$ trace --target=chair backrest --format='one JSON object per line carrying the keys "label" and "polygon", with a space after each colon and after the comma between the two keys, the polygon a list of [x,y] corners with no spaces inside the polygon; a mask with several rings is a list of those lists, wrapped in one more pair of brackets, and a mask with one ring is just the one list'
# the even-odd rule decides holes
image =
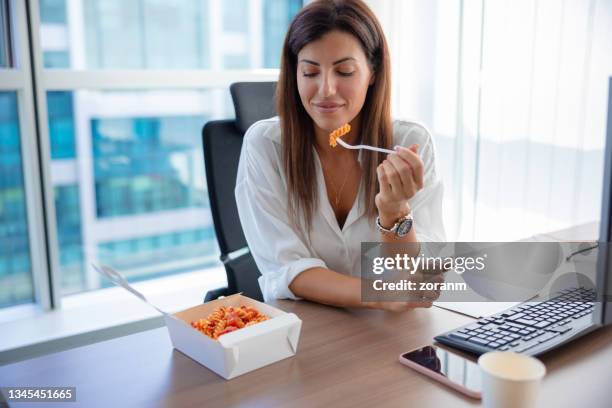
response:
{"label": "chair backrest", "polygon": [[211,210],[216,235],[222,258],[230,253],[243,248],[247,245],[238,216],[234,193],[235,183],[237,172],[237,167],[244,134],[237,129],[235,120],[219,120],[217,121],[210,121],[203,127],[203,144],[206,176]]}
{"label": "chair backrest", "polygon": [[236,114],[236,120],[221,120],[207,122],[202,131],[206,175],[211,209],[216,234],[221,253],[221,260],[225,263],[228,280],[228,288],[230,293],[241,291],[251,297],[262,298],[257,281],[259,274],[250,254],[233,259],[228,258],[229,254],[247,247],[247,243],[243,233],[238,214],[234,193],[237,170],[244,133],[256,121],[275,116],[274,94],[276,87],[276,82],[233,83],[230,88]]}

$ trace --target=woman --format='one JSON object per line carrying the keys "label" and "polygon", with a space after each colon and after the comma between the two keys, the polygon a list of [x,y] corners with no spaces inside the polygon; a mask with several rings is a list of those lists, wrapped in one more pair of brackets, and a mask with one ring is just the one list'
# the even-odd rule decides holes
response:
{"label": "woman", "polygon": [[[290,26],[284,42],[277,94],[278,117],[255,123],[245,135],[239,166],[235,193],[240,218],[250,249],[262,275],[259,280],[265,300],[284,298],[305,299],[335,306],[379,308],[400,311],[419,306],[429,307],[432,302],[361,302],[360,260],[361,242],[372,241],[406,243],[445,240],[442,218],[442,185],[435,168],[434,146],[427,130],[415,123],[390,120],[390,61],[383,31],[370,9],[361,0],[322,0],[310,3],[297,14]],[[366,150],[354,150],[329,146],[329,133],[346,123],[351,124],[351,131],[341,139],[351,144],[367,144],[396,150],[393,154],[386,155]]]}

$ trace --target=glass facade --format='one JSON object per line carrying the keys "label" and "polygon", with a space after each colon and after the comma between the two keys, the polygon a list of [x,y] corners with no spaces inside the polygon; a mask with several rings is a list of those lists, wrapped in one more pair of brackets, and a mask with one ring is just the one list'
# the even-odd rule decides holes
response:
{"label": "glass facade", "polygon": [[263,0],[256,2],[245,0],[220,1],[200,0],[80,0],[78,9],[82,14],[82,25],[85,38],[72,38],[67,0],[39,0],[43,34],[41,38],[45,68],[106,69],[229,69],[278,68],[281,47],[288,24],[302,5],[302,0]]}
{"label": "glass facade", "polygon": [[219,264],[217,244],[208,203],[201,136],[202,126],[210,119],[233,117],[228,91],[224,89],[205,89],[190,91],[157,90],[137,91],[51,91],[47,93],[51,151],[52,155],[51,169],[54,186],[62,289],[64,295],[103,287],[108,284],[86,266],[94,262],[102,262],[117,268],[131,281],[143,280],[185,271],[191,271]]}
{"label": "glass facade", "polygon": [[73,159],[76,157],[75,136],[73,116],[73,109],[72,94],[69,92],[59,92],[55,91],[47,93],[49,131],[52,135],[51,154],[52,159]]}
{"label": "glass facade", "polygon": [[[68,294],[105,287],[107,283],[88,267],[93,262],[102,262],[118,268],[132,281],[199,269],[220,263],[208,201],[200,130],[208,120],[233,118],[233,106],[227,89],[143,91],[47,91],[48,124],[51,150],[51,169],[55,198],[62,292]],[[249,69],[278,67],[281,47],[288,24],[303,4],[301,0],[222,1],[206,0],[39,0],[41,21],[41,45],[45,67],[80,70],[115,69]]]}
{"label": "glass facade", "polygon": [[22,164],[17,96],[16,92],[0,92],[0,308],[26,303],[33,302],[34,298],[29,246],[28,235],[28,228]]}
{"label": "glass facade", "polygon": [[64,293],[72,293],[80,291],[85,287],[85,281],[83,247],[81,228],[81,216],[78,184],[54,186],[56,215],[56,219],[60,252],[61,282],[62,288]]}
{"label": "glass facade", "polygon": [[270,0],[266,0],[263,5],[264,35],[265,40],[264,45],[264,67],[279,67],[282,46],[288,26],[292,19],[302,7],[302,1]]}
{"label": "glass facade", "polygon": [[[202,268],[218,264],[218,260],[210,254],[217,254],[217,246],[214,233],[214,229],[212,225],[205,228],[177,231],[172,233],[155,235],[100,243],[97,249],[100,262],[111,265],[123,271],[130,282],[133,282],[160,277],[185,271],[191,271],[195,268]],[[105,280],[100,283],[102,287],[113,286],[111,282]]]}
{"label": "glass facade", "polygon": [[41,43],[43,50],[43,63],[45,68],[68,68],[70,65],[70,50],[66,43],[68,36],[68,20],[67,15],[66,0],[39,0],[41,28]]}
{"label": "glass facade", "polygon": [[201,145],[197,136],[206,117],[186,116],[175,116],[146,118],[142,117],[99,119],[91,119],[92,132],[94,172],[96,196],[96,215],[100,218],[135,214],[206,205],[207,199],[204,191],[195,184],[193,169],[198,165],[193,161],[202,159],[199,154],[194,154]]}

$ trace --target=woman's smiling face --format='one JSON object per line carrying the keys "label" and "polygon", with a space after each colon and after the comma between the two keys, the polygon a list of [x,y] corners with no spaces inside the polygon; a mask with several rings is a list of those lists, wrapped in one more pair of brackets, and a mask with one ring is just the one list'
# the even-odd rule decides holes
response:
{"label": "woman's smiling face", "polygon": [[297,77],[297,83],[301,101],[307,112],[317,127],[325,132],[330,132],[344,124],[352,121],[360,112],[364,103],[369,85],[373,83],[374,77],[364,52],[357,38],[347,33],[339,31],[331,31],[319,39],[308,44],[302,48],[298,54]]}

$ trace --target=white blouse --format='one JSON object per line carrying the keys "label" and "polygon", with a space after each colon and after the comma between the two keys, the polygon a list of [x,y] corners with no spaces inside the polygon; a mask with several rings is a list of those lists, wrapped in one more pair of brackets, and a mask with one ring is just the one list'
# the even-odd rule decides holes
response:
{"label": "white blouse", "polygon": [[[281,134],[279,118],[275,117],[257,122],[248,129],[244,137],[237,175],[235,194],[239,216],[249,248],[262,275],[258,280],[265,300],[289,298],[298,299],[289,288],[290,283],[302,271],[315,267],[324,267],[343,274],[360,277],[361,242],[376,242],[381,239],[374,222],[370,222],[365,212],[365,194],[363,184],[342,228],[338,224],[327,195],[320,161],[316,149],[314,154],[318,189],[318,204],[314,211],[310,236],[303,230],[293,227],[287,212],[288,204],[287,185],[281,158]],[[442,215],[443,186],[435,167],[435,149],[431,136],[423,126],[412,122],[394,121],[393,126],[394,144],[408,147],[415,142],[419,144],[419,154],[424,164],[424,187],[409,202],[411,207],[418,240],[422,242],[444,242],[445,236]],[[358,158],[361,164],[361,153]]]}

